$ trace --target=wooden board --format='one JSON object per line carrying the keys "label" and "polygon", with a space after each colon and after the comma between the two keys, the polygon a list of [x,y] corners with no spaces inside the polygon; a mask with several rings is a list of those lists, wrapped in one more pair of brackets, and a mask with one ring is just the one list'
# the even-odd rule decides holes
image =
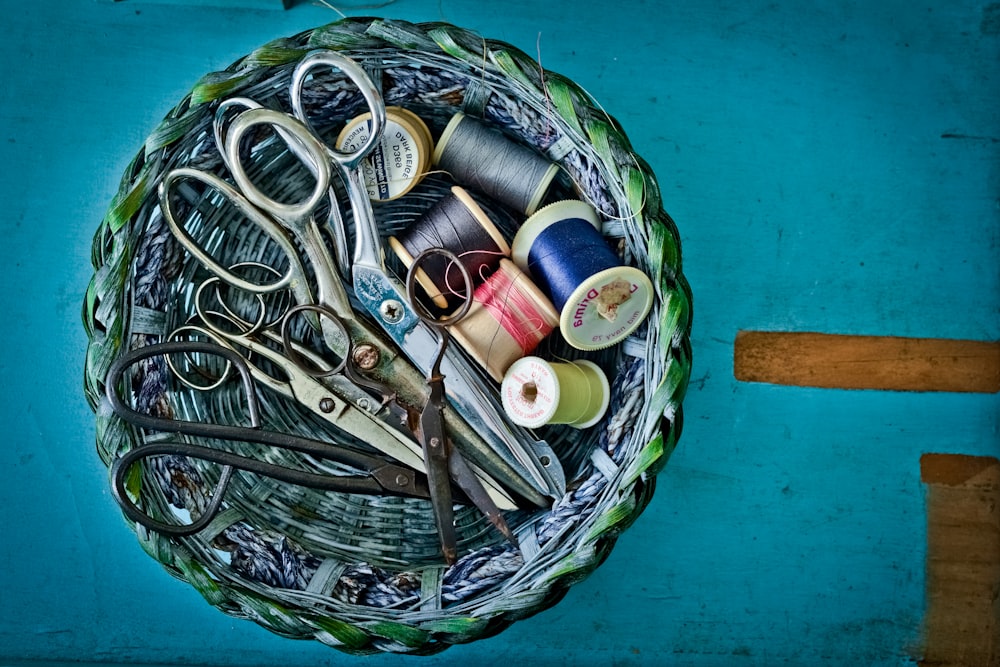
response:
{"label": "wooden board", "polygon": [[1000,665],[1000,460],[990,457],[928,454],[921,458],[921,479],[927,486],[927,609],[925,617],[925,645],[922,666]]}
{"label": "wooden board", "polygon": [[1000,390],[1000,343],[964,340],[846,335],[790,332],[740,331],[736,338],[734,350],[734,373],[737,380],[788,385],[833,388],[996,393]]}

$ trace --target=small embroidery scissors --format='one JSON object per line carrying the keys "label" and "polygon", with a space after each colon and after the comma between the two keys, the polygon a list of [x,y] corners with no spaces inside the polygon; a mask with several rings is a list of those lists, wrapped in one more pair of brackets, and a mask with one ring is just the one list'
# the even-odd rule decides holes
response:
{"label": "small embroidery scissors", "polygon": [[[127,517],[152,530],[171,536],[188,536],[203,530],[219,512],[235,468],[290,483],[328,491],[429,498],[430,494],[425,477],[404,466],[373,456],[320,441],[261,428],[262,422],[252,373],[244,358],[234,350],[211,342],[187,340],[148,345],[122,355],[110,366],[106,386],[107,396],[114,412],[129,423],[141,428],[190,436],[257,443],[295,451],[344,464],[361,474],[336,475],[312,473],[265,462],[211,447],[187,442],[149,442],[132,449],[116,460],[112,467],[112,492]],[[222,356],[240,374],[251,424],[247,427],[171,419],[144,414],[130,407],[117,391],[126,370],[138,361],[156,356],[178,353],[191,354],[198,353]],[[176,524],[155,519],[141,509],[129,496],[127,484],[132,466],[143,459],[164,455],[186,456],[220,464],[222,469],[210,501],[201,515],[188,524]]]}
{"label": "small embroidery scissors", "polygon": [[[445,428],[445,410],[447,402],[441,363],[450,341],[449,326],[464,318],[472,305],[473,283],[468,270],[452,252],[438,248],[431,248],[421,253],[412,263],[407,276],[406,288],[409,305],[421,320],[437,332],[439,343],[431,361],[427,379],[430,393],[419,416],[419,430],[430,488],[431,499],[443,553],[447,562],[452,565],[457,559],[451,485],[452,479],[511,543],[517,545],[517,541],[497,507],[471,469],[459,453],[454,451]],[[436,254],[444,255],[461,273],[464,283],[462,291],[465,297],[459,309],[442,319],[437,318],[421,305],[415,291],[416,279],[419,269],[426,260]]]}

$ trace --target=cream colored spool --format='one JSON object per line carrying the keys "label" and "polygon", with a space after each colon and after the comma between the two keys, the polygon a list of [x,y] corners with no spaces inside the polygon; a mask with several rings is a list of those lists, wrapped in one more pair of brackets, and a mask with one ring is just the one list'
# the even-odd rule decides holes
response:
{"label": "cream colored spool", "polygon": [[[369,197],[372,201],[382,201],[395,199],[409,192],[420,180],[429,168],[433,145],[431,134],[425,123],[415,113],[400,107],[386,107],[386,124],[381,140],[361,164],[362,179]],[[344,152],[356,151],[369,138],[371,113],[365,113],[349,122],[340,133],[336,142],[337,149]]]}
{"label": "cream colored spool", "polygon": [[529,428],[534,428],[549,424],[563,424],[580,429],[588,428],[598,423],[606,413],[610,402],[610,385],[604,372],[595,364],[587,360],[579,360],[571,362],[549,362],[538,357],[528,356],[514,362],[508,370],[501,385],[501,400],[508,418],[516,424]]}
{"label": "cream colored spool", "polygon": [[[493,280],[489,280],[476,291],[473,303],[467,315],[451,327],[451,334],[475,360],[498,382],[502,380],[508,368],[519,359],[530,353],[559,323],[559,314],[543,292],[510,260],[503,258],[497,271],[505,274],[510,286],[503,294],[487,294]],[[508,328],[515,328],[520,337],[520,341]],[[507,291],[516,292],[516,296],[507,295]]]}

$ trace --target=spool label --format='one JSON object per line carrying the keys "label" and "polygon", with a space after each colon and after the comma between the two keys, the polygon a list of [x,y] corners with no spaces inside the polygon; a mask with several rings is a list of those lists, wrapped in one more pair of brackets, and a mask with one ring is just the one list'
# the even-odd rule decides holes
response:
{"label": "spool label", "polygon": [[[394,118],[389,115],[381,140],[361,163],[362,181],[371,200],[387,200],[396,198],[406,193],[413,185],[416,179],[422,175],[421,160],[426,161],[427,156],[421,156],[421,149],[414,134]],[[338,140],[338,149],[345,152],[357,151],[367,140],[370,134],[371,118],[361,118],[346,127]]]}
{"label": "spool label", "polygon": [[649,312],[652,302],[652,286],[645,274],[631,267],[621,267],[597,275],[574,294],[575,299],[566,303],[562,312],[560,327],[567,342],[579,349],[598,349],[610,346],[622,340],[635,330]]}
{"label": "spool label", "polygon": [[558,408],[559,393],[557,380],[549,364],[540,359],[529,357],[524,357],[513,364],[508,370],[501,387],[501,397],[503,406],[508,416],[514,423],[532,428],[546,424]]}

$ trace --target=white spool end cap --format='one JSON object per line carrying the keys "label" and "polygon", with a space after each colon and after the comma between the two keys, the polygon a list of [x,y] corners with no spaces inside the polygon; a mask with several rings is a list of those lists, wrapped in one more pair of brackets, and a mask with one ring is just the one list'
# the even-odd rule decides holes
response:
{"label": "white spool end cap", "polygon": [[629,266],[616,266],[597,273],[581,283],[568,298],[562,309],[560,319],[560,330],[566,341],[575,348],[583,350],[596,350],[609,347],[623,340],[639,327],[649,312],[653,302],[653,286],[648,276],[637,268]]}

